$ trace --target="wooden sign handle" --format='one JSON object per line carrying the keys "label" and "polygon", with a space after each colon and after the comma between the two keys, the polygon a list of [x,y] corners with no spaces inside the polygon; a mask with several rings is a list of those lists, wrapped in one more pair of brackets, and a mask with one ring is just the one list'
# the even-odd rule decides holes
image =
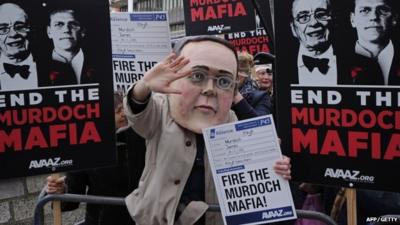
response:
{"label": "wooden sign handle", "polygon": [[352,188],[347,188],[346,191],[346,196],[347,214],[347,219],[348,225],[357,225],[357,210],[356,193],[356,189]]}
{"label": "wooden sign handle", "polygon": [[[62,219],[61,206],[61,202],[59,201],[53,201],[52,204],[53,217],[54,225],[62,225]],[[60,174],[52,174],[51,176],[55,179],[56,179],[60,178]]]}

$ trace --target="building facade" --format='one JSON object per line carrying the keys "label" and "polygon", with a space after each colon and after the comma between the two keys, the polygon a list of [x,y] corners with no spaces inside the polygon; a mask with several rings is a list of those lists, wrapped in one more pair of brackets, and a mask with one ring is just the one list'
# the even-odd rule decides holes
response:
{"label": "building facade", "polygon": [[185,36],[184,17],[183,0],[135,0],[133,4],[134,4],[133,9],[135,11],[168,11],[170,25],[171,35],[171,39],[179,38]]}
{"label": "building facade", "polygon": [[110,11],[113,12],[124,12],[128,11],[128,5],[127,0],[111,0],[109,1],[110,5]]}

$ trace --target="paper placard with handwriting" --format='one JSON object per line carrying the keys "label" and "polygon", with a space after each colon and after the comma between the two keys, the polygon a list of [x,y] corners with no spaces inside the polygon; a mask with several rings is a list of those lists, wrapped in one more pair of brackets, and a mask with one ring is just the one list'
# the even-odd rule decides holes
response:
{"label": "paper placard with handwriting", "polygon": [[132,84],[143,78],[145,72],[152,68],[156,63],[160,61],[171,52],[171,44],[168,17],[166,12],[138,12],[132,13],[122,12],[111,13],[111,28],[113,63],[114,85],[114,90],[125,92]]}
{"label": "paper placard with handwriting", "polygon": [[270,115],[236,122],[208,128],[203,130],[203,134],[217,192],[219,202],[225,225],[248,224],[261,224],[292,219],[296,219],[296,213],[288,182],[274,172],[273,167],[275,161],[281,158],[281,152],[272,116]]}

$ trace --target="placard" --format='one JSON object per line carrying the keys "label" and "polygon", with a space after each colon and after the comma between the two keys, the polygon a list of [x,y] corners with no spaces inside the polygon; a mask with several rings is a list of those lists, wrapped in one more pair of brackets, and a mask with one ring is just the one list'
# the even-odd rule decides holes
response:
{"label": "placard", "polygon": [[293,170],[293,178],[298,181],[348,187],[393,191],[398,191],[400,187],[397,181],[400,176],[395,172],[388,177],[387,172],[400,166],[400,114],[399,110],[400,86],[399,46],[398,41],[400,30],[398,24],[399,9],[396,1],[384,0],[359,1],[321,0],[316,1],[304,0],[276,0],[275,5],[276,25],[276,83],[278,127],[284,153],[292,158]]}
{"label": "placard", "polygon": [[110,166],[116,162],[113,96],[113,86],[111,60],[110,24],[108,0],[69,0],[65,1],[53,0],[41,1],[31,0],[29,1],[1,1],[0,6],[1,43],[0,55],[0,178],[20,177],[54,172]]}
{"label": "placard", "polygon": [[217,193],[225,225],[242,224],[259,224],[267,222],[275,222],[297,218],[288,182],[274,172],[273,167],[275,161],[282,157],[274,125],[272,116],[269,115],[208,128],[203,130],[203,134],[216,188]]}
{"label": "placard", "polygon": [[208,1],[202,0],[183,0],[184,5],[185,27],[186,34],[187,36],[219,34],[251,30],[256,28],[255,15],[254,8],[250,0],[223,0],[225,1],[215,0]]}
{"label": "placard", "polygon": [[166,12],[137,12],[133,13],[111,13],[111,28],[112,38],[113,60],[114,88],[116,90],[125,93],[130,86],[142,78],[145,72],[152,68],[158,62],[168,55],[171,51],[171,44],[168,17]]}

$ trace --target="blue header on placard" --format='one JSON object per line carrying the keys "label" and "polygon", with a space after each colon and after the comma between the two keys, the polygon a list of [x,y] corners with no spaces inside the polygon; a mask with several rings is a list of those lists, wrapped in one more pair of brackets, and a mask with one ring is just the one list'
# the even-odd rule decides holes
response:
{"label": "blue header on placard", "polygon": [[245,129],[249,129],[262,126],[269,125],[271,124],[271,119],[269,118],[262,118],[262,119],[246,122],[240,123],[235,125],[236,131],[245,130]]}
{"label": "blue header on placard", "polygon": [[211,129],[210,132],[210,139],[214,139],[216,135],[216,130],[215,129]]}
{"label": "blue header on placard", "polygon": [[167,17],[165,13],[145,13],[141,14],[130,14],[130,20],[133,21],[166,21],[167,19]]}
{"label": "blue header on placard", "polygon": [[135,55],[133,54],[112,54],[112,58],[135,58]]}
{"label": "blue header on placard", "polygon": [[223,173],[230,172],[238,170],[242,170],[246,168],[245,167],[244,165],[239,165],[241,166],[238,166],[226,168],[216,170],[217,174]]}

